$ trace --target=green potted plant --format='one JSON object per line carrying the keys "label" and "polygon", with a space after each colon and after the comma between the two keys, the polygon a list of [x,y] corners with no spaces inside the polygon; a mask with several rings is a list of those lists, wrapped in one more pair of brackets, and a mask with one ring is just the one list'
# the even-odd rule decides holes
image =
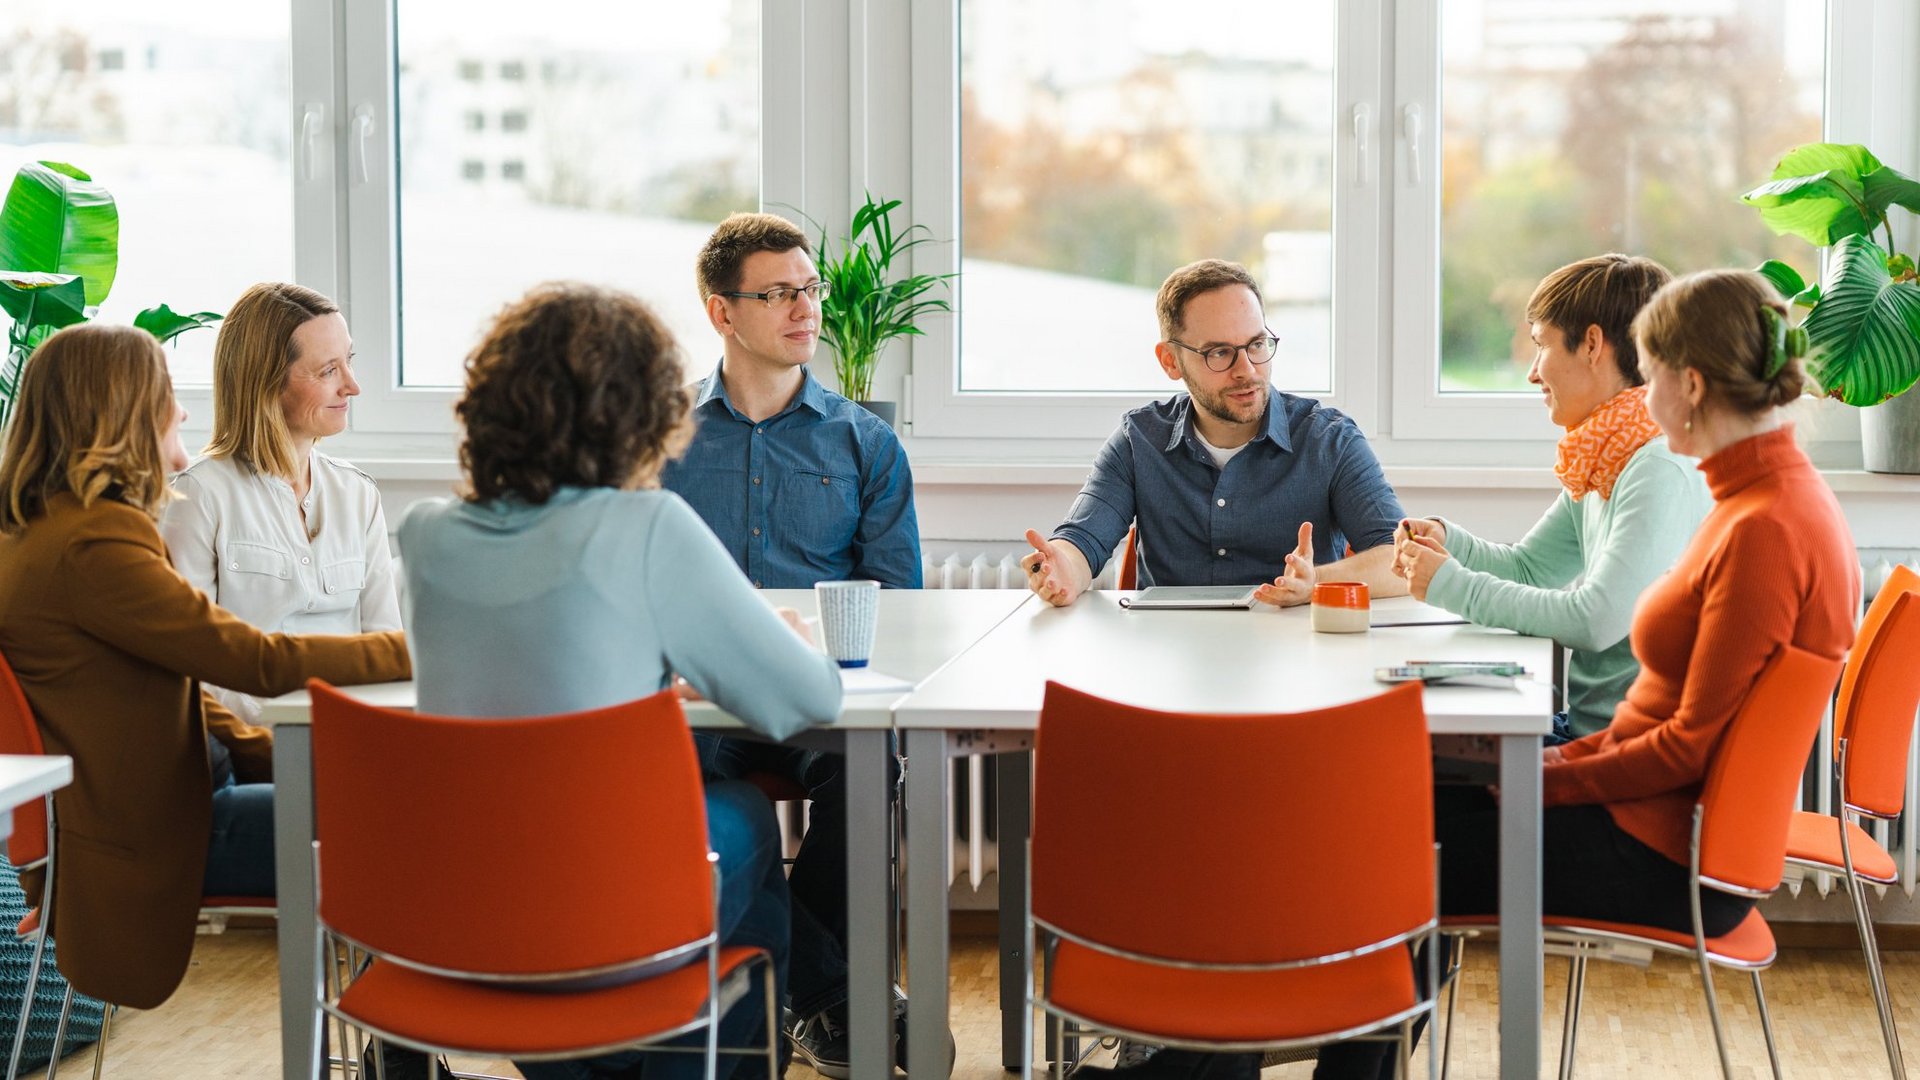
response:
{"label": "green potted plant", "polygon": [[819,273],[830,289],[821,304],[821,336],[835,351],[835,373],[841,392],[893,425],[896,403],[871,401],[874,369],[886,343],[898,337],[924,334],[916,321],[929,311],[952,311],[948,300],[924,295],[958,274],[929,275],[917,274],[894,280],[894,262],[931,238],[926,228],[918,224],[896,233],[890,214],[902,204],[898,199],[878,203],[869,192],[851,220],[848,238],[836,255],[830,250],[824,230],[821,235]]}
{"label": "green potted plant", "polygon": [[[107,296],[117,275],[119,215],[112,195],[85,172],[65,163],[30,162],[19,169],[0,210],[0,307],[10,319],[5,357],[0,359],[0,431],[10,417],[21,367],[36,345],[61,327],[89,320]],[[221,317],[218,313],[177,314],[164,304],[140,312],[133,322],[166,344],[187,330],[216,323]]]}
{"label": "green potted plant", "polygon": [[[1920,378],[1920,286],[1912,256],[1897,251],[1888,212],[1895,205],[1920,213],[1920,183],[1879,161],[1864,146],[1818,142],[1793,149],[1780,160],[1768,182],[1741,196],[1777,234],[1797,235],[1817,247],[1831,247],[1822,281],[1810,285],[1794,267],[1772,259],[1757,269],[1796,305],[1808,309],[1803,322],[1811,343],[1810,371],[1827,395],[1862,408],[1862,440],[1867,469],[1880,472],[1920,473],[1920,394],[1906,393]],[[1885,237],[1885,248],[1874,240],[1877,230]]]}

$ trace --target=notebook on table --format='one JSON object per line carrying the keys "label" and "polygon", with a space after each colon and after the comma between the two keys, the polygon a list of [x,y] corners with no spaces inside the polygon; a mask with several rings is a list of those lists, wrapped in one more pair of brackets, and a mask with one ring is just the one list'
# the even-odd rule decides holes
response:
{"label": "notebook on table", "polygon": [[1119,602],[1122,607],[1132,610],[1235,609],[1250,609],[1254,603],[1255,585],[1238,586],[1153,586],[1131,597],[1122,597]]}

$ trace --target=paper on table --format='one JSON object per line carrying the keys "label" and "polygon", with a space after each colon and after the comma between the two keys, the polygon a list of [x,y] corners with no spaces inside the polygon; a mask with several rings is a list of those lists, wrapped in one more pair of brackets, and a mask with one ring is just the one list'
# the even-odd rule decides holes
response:
{"label": "paper on table", "polygon": [[1387,600],[1375,601],[1370,610],[1370,626],[1377,627],[1466,624],[1469,620],[1444,609],[1415,600],[1410,597],[1397,597]]}
{"label": "paper on table", "polygon": [[840,670],[843,694],[903,693],[914,690],[913,682],[870,668],[847,668]]}

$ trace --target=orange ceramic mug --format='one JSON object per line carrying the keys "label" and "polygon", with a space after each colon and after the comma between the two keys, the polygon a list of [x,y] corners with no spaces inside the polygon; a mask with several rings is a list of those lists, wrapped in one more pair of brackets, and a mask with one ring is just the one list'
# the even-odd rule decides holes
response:
{"label": "orange ceramic mug", "polygon": [[1311,624],[1315,631],[1333,633],[1366,632],[1370,626],[1370,603],[1368,586],[1361,582],[1322,582],[1315,585],[1311,601]]}

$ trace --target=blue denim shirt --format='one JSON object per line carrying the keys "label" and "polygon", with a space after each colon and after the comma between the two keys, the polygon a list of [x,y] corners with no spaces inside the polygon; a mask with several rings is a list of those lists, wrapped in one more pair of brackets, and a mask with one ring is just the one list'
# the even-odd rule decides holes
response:
{"label": "blue denim shirt", "polygon": [[1403,511],[1363,433],[1345,414],[1306,398],[1273,392],[1262,431],[1221,469],[1216,467],[1192,429],[1190,396],[1183,394],[1130,411],[1097,456],[1093,470],[1054,537],[1071,542],[1083,553],[1096,576],[1137,518],[1141,585],[1238,585],[1270,581],[1282,573],[1302,521],[1314,524],[1314,562],[1321,564],[1389,542]]}
{"label": "blue denim shirt", "polygon": [[801,390],[783,411],[757,425],[731,405],[718,367],[696,390],[694,438],[685,456],[666,467],[661,482],[694,508],[756,588],[808,588],[824,580],[871,579],[890,587],[917,588],[922,586],[921,555],[908,458],[891,428],[861,406],[827,389],[806,370]]}

